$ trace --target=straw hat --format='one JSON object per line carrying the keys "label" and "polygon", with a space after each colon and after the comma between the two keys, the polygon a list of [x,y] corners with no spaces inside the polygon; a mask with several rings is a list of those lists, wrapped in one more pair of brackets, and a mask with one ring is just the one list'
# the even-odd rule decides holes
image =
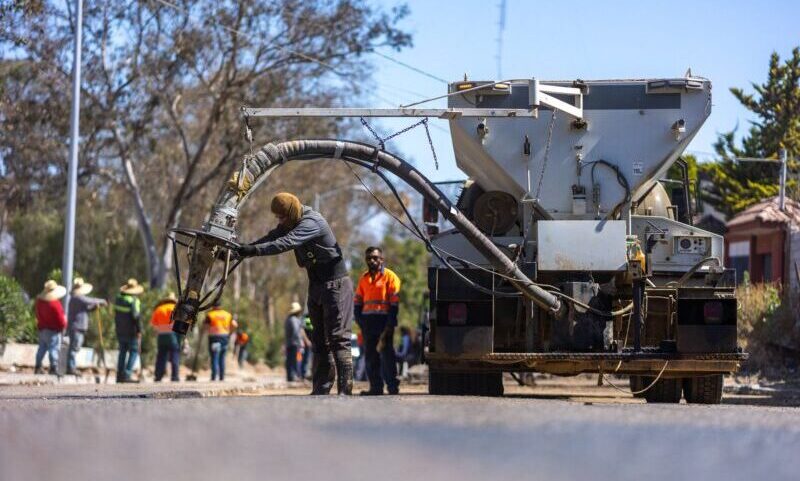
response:
{"label": "straw hat", "polygon": [[290,307],[289,314],[297,314],[303,311],[302,306],[297,301],[291,303]]}
{"label": "straw hat", "polygon": [[159,304],[168,303],[175,303],[177,302],[177,298],[174,292],[170,291],[166,296],[159,301]]}
{"label": "straw hat", "polygon": [[124,294],[137,295],[141,294],[144,290],[143,286],[139,284],[137,280],[133,278],[130,278],[125,285],[120,287],[120,292]]}
{"label": "straw hat", "polygon": [[66,294],[66,287],[60,285],[54,280],[48,280],[44,285],[43,291],[39,294],[39,298],[46,301],[50,301],[57,300],[63,298]]}
{"label": "straw hat", "polygon": [[88,295],[93,289],[93,285],[89,283],[85,282],[83,278],[78,277],[74,279],[72,290],[72,294],[77,295]]}

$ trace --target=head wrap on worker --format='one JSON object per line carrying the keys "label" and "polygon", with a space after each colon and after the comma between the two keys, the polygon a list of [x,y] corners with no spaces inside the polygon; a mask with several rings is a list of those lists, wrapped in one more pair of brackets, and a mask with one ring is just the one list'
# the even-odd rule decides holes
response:
{"label": "head wrap on worker", "polygon": [[302,215],[302,205],[299,199],[293,194],[284,192],[278,194],[272,199],[271,206],[272,213],[282,216],[286,218],[285,225],[290,228],[294,228],[299,222]]}

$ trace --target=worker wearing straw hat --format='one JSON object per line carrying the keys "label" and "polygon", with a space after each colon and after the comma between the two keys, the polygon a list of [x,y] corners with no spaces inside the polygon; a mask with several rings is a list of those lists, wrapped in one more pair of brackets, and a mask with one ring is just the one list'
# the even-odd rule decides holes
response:
{"label": "worker wearing straw hat", "polygon": [[68,324],[60,301],[66,294],[66,287],[59,285],[56,281],[51,279],[44,284],[44,290],[36,297],[35,310],[37,321],[39,346],[36,354],[35,369],[36,374],[43,373],[42,364],[45,352],[49,353],[50,369],[50,374],[58,374],[59,351],[62,339],[62,333]]}
{"label": "worker wearing straw hat", "polygon": [[68,311],[68,327],[67,332],[70,340],[67,367],[67,374],[76,374],[76,356],[84,342],[86,332],[89,326],[89,312],[101,306],[108,305],[105,299],[90,297],[89,295],[93,289],[93,285],[89,283],[85,282],[83,278],[78,277],[74,280],[69,302]]}
{"label": "worker wearing straw hat", "polygon": [[117,368],[117,382],[137,382],[132,379],[133,370],[139,353],[142,329],[140,301],[137,297],[145,290],[136,279],[131,278],[120,289],[114,303],[116,333],[119,346],[119,352]]}
{"label": "worker wearing straw hat", "polygon": [[303,332],[303,322],[300,316],[303,310],[301,304],[297,302],[291,302],[289,313],[285,321],[285,335],[286,373],[288,382],[303,380],[304,377],[300,370],[300,366],[302,359],[299,355],[304,343]]}

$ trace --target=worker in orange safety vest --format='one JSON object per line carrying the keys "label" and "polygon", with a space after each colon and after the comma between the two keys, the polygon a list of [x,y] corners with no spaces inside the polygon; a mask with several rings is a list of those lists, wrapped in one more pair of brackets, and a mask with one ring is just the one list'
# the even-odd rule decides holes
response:
{"label": "worker in orange safety vest", "polygon": [[175,382],[179,381],[180,349],[181,341],[179,337],[172,329],[172,313],[176,305],[177,299],[174,293],[170,292],[166,297],[158,302],[152,314],[150,322],[157,335],[157,351],[155,369],[155,381],[160,382],[166,372],[166,367],[168,360],[171,367],[171,380]]}
{"label": "worker in orange safety vest", "polygon": [[365,355],[367,376],[370,384],[369,390],[361,392],[361,395],[382,395],[385,382],[388,394],[398,394],[399,384],[393,341],[394,330],[397,325],[397,318],[399,310],[400,279],[394,272],[384,266],[383,251],[378,247],[368,247],[365,252],[368,271],[361,276],[354,297],[354,306],[355,318],[364,336]]}
{"label": "worker in orange safety vest", "polygon": [[238,324],[233,318],[232,314],[219,306],[214,306],[206,315],[205,324],[208,331],[209,353],[211,361],[211,380],[224,380],[225,370],[225,358],[230,334],[238,327]]}

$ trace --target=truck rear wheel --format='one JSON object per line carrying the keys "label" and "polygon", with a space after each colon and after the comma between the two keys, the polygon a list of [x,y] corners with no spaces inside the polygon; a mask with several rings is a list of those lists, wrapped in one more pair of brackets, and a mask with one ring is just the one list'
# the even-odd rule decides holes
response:
{"label": "truck rear wheel", "polygon": [[698,404],[720,404],[722,398],[723,378],[722,374],[708,376],[687,378],[683,379],[683,392],[687,403]]}
{"label": "truck rear wheel", "polygon": [[479,396],[502,396],[503,392],[502,376],[502,372],[492,372],[488,373],[480,372],[457,372],[429,369],[429,394],[436,395],[456,395]]}
{"label": "truck rear wheel", "polygon": [[[643,395],[647,403],[679,403],[681,399],[682,389],[682,379],[659,379],[652,387],[643,393]],[[643,389],[650,385],[654,379],[653,377],[642,376]]]}

